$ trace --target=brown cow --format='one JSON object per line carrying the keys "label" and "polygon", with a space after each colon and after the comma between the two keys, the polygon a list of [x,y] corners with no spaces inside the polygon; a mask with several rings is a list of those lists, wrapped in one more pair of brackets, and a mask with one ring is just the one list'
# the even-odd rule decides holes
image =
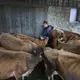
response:
{"label": "brown cow", "polygon": [[58,42],[58,38],[62,38],[62,36],[64,40],[65,38],[63,34],[64,33],[59,32],[56,30],[52,30],[51,33],[51,35],[50,35],[48,43],[49,47],[53,48],[57,48]]}
{"label": "brown cow", "polygon": [[64,34],[66,38],[66,42],[70,40],[80,40],[80,35],[76,33],[68,31],[65,31],[64,29]]}
{"label": "brown cow", "polygon": [[56,61],[57,65],[55,66],[57,66],[57,70],[64,79],[61,80],[80,80],[80,70],[79,72],[80,68],[80,55],[69,52],[67,52],[63,50],[49,49],[50,48],[46,49],[45,48],[44,54],[45,52],[45,55],[52,64],[54,63],[52,62]]}
{"label": "brown cow", "polygon": [[6,79],[10,79],[8,78],[13,79],[9,77],[15,77],[16,79],[17,80],[18,80],[18,78],[22,76],[22,74],[23,74],[29,70],[34,68],[38,63],[38,62],[42,61],[41,60],[39,56],[34,56],[31,54],[26,52],[20,51],[15,51],[7,50],[3,48],[0,48],[0,80]]}
{"label": "brown cow", "polygon": [[9,50],[18,51],[23,51],[28,52],[34,49],[35,48],[37,48],[37,45],[34,43],[28,40],[27,39],[25,43],[25,41],[15,37],[8,33],[2,33],[0,36],[0,42],[2,46],[3,47]]}
{"label": "brown cow", "polygon": [[62,39],[66,44],[69,40],[80,40],[80,35],[72,32],[66,31],[60,32],[57,30],[52,30],[51,33],[48,44],[49,46],[49,47],[53,48],[57,48],[59,44],[58,43],[58,39]]}
{"label": "brown cow", "polygon": [[45,47],[45,46],[47,43],[48,39],[46,38],[42,40],[35,38],[29,36],[24,34],[11,34],[15,36],[16,36],[16,37],[21,39],[25,41],[26,43],[27,40],[31,41],[35,43],[40,47]]}
{"label": "brown cow", "polygon": [[14,77],[13,76],[17,79],[19,78],[21,74],[22,74],[28,70],[28,68],[27,63],[28,65],[27,58],[27,53],[20,51],[12,51],[0,48],[0,79],[6,79],[10,77]]}

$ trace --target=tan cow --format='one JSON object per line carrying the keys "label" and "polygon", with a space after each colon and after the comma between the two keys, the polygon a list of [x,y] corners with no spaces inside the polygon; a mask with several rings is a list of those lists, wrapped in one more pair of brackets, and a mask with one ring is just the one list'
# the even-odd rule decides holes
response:
{"label": "tan cow", "polygon": [[57,49],[61,50],[59,49],[65,49],[63,50],[68,51],[76,54],[80,54],[80,40],[71,40],[66,43],[59,41],[58,40],[58,44]]}
{"label": "tan cow", "polygon": [[26,42],[28,40],[33,42],[37,44],[37,46],[41,47],[45,47],[46,43],[47,45],[48,39],[47,38],[43,40],[42,40],[35,38],[29,36],[24,34],[13,34],[14,36],[23,40]]}
{"label": "tan cow", "polygon": [[13,77],[14,76],[17,80],[21,75],[22,74],[28,70],[28,64],[27,57],[27,53],[20,51],[13,51],[7,50],[0,48],[0,79],[6,79],[10,77]]}
{"label": "tan cow", "polygon": [[7,79],[11,77],[15,77],[16,79],[17,80],[18,80],[18,77],[19,79],[22,75],[23,74],[31,69],[35,69],[34,68],[38,63],[38,62],[42,61],[41,60],[39,56],[33,56],[32,54],[25,52],[21,51],[17,51],[7,50],[1,47],[0,48],[0,80]]}
{"label": "tan cow", "polygon": [[51,33],[49,43],[50,47],[55,48],[57,48],[58,44],[58,39],[62,39],[60,40],[63,41],[66,43],[70,40],[80,40],[80,35],[79,34],[68,31],[66,31],[62,30],[61,32],[57,30],[52,30]]}
{"label": "tan cow", "polygon": [[74,77],[74,80],[80,80],[80,70],[79,72],[80,68],[80,55],[69,52],[64,51],[64,50],[51,49],[47,48],[49,49],[45,49],[44,53],[45,51],[45,55],[52,64],[53,64],[54,61],[56,61],[57,65],[57,71],[63,76],[64,80],[73,80]]}
{"label": "tan cow", "polygon": [[25,41],[15,37],[8,33],[2,33],[0,36],[0,42],[2,46],[3,47],[10,50],[17,51],[23,51],[28,52],[38,47],[37,46],[35,43],[34,43],[28,40],[25,42]]}
{"label": "tan cow", "polygon": [[[49,39],[48,45],[50,45],[48,46],[52,48],[55,49],[53,48],[58,49],[63,49],[67,51],[75,53],[80,54],[80,43],[79,38],[80,38],[79,34],[74,33],[72,32],[66,31],[60,32],[57,30],[52,30],[51,35]],[[70,45],[70,43],[71,43],[71,44]]]}

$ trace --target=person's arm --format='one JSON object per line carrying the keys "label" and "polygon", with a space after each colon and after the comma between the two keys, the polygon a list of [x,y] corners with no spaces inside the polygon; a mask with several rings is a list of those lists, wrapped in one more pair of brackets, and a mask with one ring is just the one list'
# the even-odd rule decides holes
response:
{"label": "person's arm", "polygon": [[53,28],[54,30],[54,26],[50,25],[52,31]]}
{"label": "person's arm", "polygon": [[49,24],[47,31],[47,36],[49,37],[51,31],[54,27],[50,25]]}
{"label": "person's arm", "polygon": [[40,39],[43,40],[45,38],[42,36],[40,36]]}

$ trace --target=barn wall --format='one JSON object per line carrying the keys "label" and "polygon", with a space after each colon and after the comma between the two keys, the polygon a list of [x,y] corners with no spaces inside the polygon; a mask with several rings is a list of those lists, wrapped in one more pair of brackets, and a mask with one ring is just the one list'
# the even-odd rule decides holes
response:
{"label": "barn wall", "polygon": [[0,32],[5,32],[18,33],[22,33],[27,34],[34,37],[39,37],[42,30],[42,24],[44,20],[48,20],[50,24],[51,24],[55,27],[59,29],[63,29],[71,31],[72,29],[72,31],[80,33],[80,24],[77,24],[71,25],[69,22],[70,8],[68,7],[69,8],[55,7],[50,6],[52,7],[43,7],[45,8],[39,7],[40,8],[32,7],[33,8],[28,7],[16,6],[16,8],[13,4],[13,6],[0,6]]}
{"label": "barn wall", "polygon": [[62,29],[76,32],[80,33],[80,23],[76,24],[71,24],[69,23],[70,11],[70,7],[63,7],[65,8],[59,7],[52,7],[52,6],[48,8],[48,19],[49,23],[53,25],[55,27],[59,29]]}
{"label": "barn wall", "polygon": [[42,24],[44,20],[47,20],[47,8],[36,8],[22,7],[7,6],[0,6],[0,32],[5,32],[18,33],[22,33],[27,34],[31,36],[38,37],[40,35],[42,28]]}
{"label": "barn wall", "polygon": [[58,7],[49,7],[48,12],[48,20],[50,24],[54,25],[54,27],[63,28],[68,28],[69,24],[68,20],[69,22],[69,12],[70,8],[66,8]]}

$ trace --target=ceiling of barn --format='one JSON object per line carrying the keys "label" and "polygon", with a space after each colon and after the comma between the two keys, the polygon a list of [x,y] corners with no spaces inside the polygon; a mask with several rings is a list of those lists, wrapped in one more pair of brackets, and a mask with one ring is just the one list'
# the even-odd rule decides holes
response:
{"label": "ceiling of barn", "polygon": [[30,4],[33,5],[42,5],[51,6],[55,6],[68,7],[80,7],[80,0],[1,0],[3,1],[0,0],[0,4],[5,4],[3,3],[7,4],[14,3],[20,4],[18,3],[22,4],[22,3],[30,5]]}

